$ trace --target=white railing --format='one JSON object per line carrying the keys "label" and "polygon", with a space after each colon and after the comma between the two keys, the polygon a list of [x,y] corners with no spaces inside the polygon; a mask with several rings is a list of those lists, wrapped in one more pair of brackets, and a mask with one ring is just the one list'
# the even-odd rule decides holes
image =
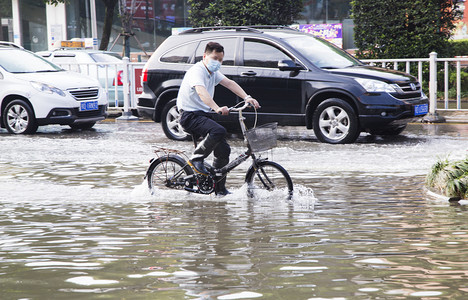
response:
{"label": "white railing", "polygon": [[[403,71],[417,77],[419,82],[423,85],[423,90],[429,91],[430,107],[429,114],[436,115],[437,110],[444,111],[468,111],[468,108],[462,108],[462,96],[461,75],[462,65],[468,65],[468,57],[446,58],[438,58],[436,52],[431,52],[429,58],[399,59],[366,59],[361,61],[374,65],[377,65],[386,68],[391,65],[391,69]],[[437,108],[437,84],[439,71],[443,73],[444,90],[443,97],[438,103],[442,102],[442,108]],[[449,80],[451,72],[456,72],[456,98],[452,100],[449,96],[450,85]],[[423,78],[424,68],[429,69],[429,78]],[[456,70],[451,70],[450,66],[454,66]],[[454,105],[448,105],[452,102],[455,102]]]}
{"label": "white railing", "polygon": [[124,58],[121,63],[56,63],[64,69],[76,72],[96,78],[104,89],[105,90],[107,101],[113,105],[111,107],[122,108],[125,116],[131,116],[130,110],[136,109],[136,99],[141,90],[140,77],[141,71],[144,67],[144,63],[130,63],[128,58]]}
{"label": "white railing", "polygon": [[[107,99],[110,103],[114,103],[118,108],[119,104],[119,96],[121,101],[123,97],[122,91],[123,85],[118,85],[118,78],[122,76],[123,63],[55,63],[63,69],[79,73],[90,76],[97,79],[105,90]],[[113,97],[109,96],[113,94]]]}

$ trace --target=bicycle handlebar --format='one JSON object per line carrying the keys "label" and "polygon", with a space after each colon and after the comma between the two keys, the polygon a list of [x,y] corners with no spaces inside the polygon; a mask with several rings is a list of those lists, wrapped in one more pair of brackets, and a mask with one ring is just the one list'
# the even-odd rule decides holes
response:
{"label": "bicycle handlebar", "polygon": [[[257,123],[257,110],[255,106],[248,102],[244,101],[241,102],[240,102],[234,106],[228,108],[229,112],[234,111],[240,112],[239,113],[239,121],[243,135],[245,133],[247,129],[246,125],[244,123],[245,118],[242,115],[242,111],[248,107],[251,106],[254,108],[255,112],[255,119],[253,128],[255,128]],[[236,107],[243,103],[244,102],[244,103],[242,106],[238,107]]]}
{"label": "bicycle handlebar", "polygon": [[[250,103],[244,101],[244,105],[240,107],[232,106],[234,107],[229,107],[228,110],[231,111],[242,111],[247,108],[247,107],[251,105]],[[241,101],[239,104],[242,103]]]}

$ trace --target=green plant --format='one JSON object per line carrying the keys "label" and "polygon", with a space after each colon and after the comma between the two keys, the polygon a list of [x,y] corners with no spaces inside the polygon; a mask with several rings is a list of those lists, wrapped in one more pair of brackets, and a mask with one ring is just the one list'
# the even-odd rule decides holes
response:
{"label": "green plant", "polygon": [[426,177],[426,186],[430,189],[449,197],[468,198],[468,157],[462,160],[451,162],[447,159],[439,159],[432,167],[430,172]]}
{"label": "green plant", "polygon": [[355,26],[355,39],[358,49],[357,56],[363,58],[396,58],[427,57],[429,53],[434,51],[438,53],[440,57],[446,57],[449,53],[448,41],[451,35],[451,31],[454,27],[454,21],[459,17],[460,13],[457,9],[458,5],[446,0],[415,0],[411,1],[391,0],[353,0],[351,3]]}
{"label": "green plant", "polygon": [[188,4],[190,5],[189,18],[194,27],[213,26],[232,26],[255,25],[287,25],[292,24],[299,15],[303,8],[303,0],[285,0],[281,1],[271,0],[252,0],[248,1],[242,0],[221,0],[217,1],[207,0],[188,0]]}
{"label": "green plant", "polygon": [[466,39],[462,40],[454,40],[450,41],[449,45],[450,47],[451,56],[468,56],[468,40]]}
{"label": "green plant", "polygon": [[[456,96],[457,75],[456,68],[452,66],[449,69],[448,85],[449,89],[449,98],[455,98]],[[461,93],[465,96],[468,92],[468,72],[461,70],[460,75]],[[444,81],[445,71],[440,69],[437,74],[437,86],[438,92],[443,92],[445,87],[445,79]]]}

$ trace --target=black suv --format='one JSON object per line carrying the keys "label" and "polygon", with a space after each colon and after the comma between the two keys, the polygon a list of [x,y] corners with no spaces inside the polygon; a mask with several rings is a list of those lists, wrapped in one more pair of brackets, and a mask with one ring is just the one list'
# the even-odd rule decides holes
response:
{"label": "black suv", "polygon": [[[253,27],[220,27],[191,29],[170,37],[161,44],[144,67],[142,79],[144,93],[138,99],[138,113],[151,117],[155,122],[160,122],[167,137],[176,140],[184,140],[187,136],[178,123],[179,114],[176,107],[176,97],[185,71],[202,58],[206,44],[210,41],[216,41],[224,46],[225,54],[221,72],[241,85],[245,91],[260,102],[259,123],[276,122],[280,125],[305,126],[309,129],[313,128],[316,136],[320,141],[334,144],[354,142],[363,130],[373,134],[397,135],[404,130],[407,123],[428,113],[428,100],[416,78],[405,73],[366,65],[339,48],[324,40],[286,27],[258,26]],[[242,100],[220,85],[215,90],[215,101],[221,106],[231,106]],[[214,116],[216,120],[224,125],[229,130],[236,130],[232,126],[238,124],[234,113],[229,116]],[[248,119],[254,116],[246,113]]]}

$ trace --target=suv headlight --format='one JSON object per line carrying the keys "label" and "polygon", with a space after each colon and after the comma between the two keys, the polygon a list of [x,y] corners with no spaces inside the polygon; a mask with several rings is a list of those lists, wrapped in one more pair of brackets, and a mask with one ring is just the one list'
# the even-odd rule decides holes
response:
{"label": "suv headlight", "polygon": [[64,97],[67,95],[60,89],[46,84],[33,81],[30,81],[31,85],[36,89],[42,92],[52,94],[54,93]]}
{"label": "suv headlight", "polygon": [[389,84],[385,82],[376,80],[360,78],[355,78],[356,81],[368,92],[382,92],[393,93],[397,92],[397,90],[395,86],[395,84]]}

